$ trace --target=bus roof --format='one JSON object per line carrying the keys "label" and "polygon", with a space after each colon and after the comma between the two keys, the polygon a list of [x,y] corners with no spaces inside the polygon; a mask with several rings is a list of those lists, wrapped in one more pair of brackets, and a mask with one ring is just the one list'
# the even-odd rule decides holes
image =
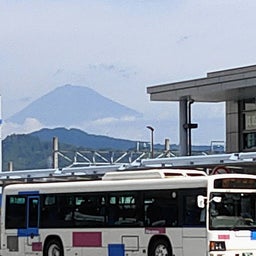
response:
{"label": "bus roof", "polygon": [[173,170],[167,171],[165,169],[161,170],[130,171],[128,171],[104,174],[107,176],[101,180],[58,182],[31,183],[21,184],[12,184],[5,186],[4,193],[16,194],[17,192],[32,191],[37,191],[41,193],[51,193],[88,192],[93,192],[100,191],[98,192],[111,191],[137,190],[150,189],[177,189],[182,188],[205,187],[207,186],[207,177],[205,173],[195,170]]}
{"label": "bus roof", "polygon": [[183,177],[202,176],[206,176],[206,173],[202,171],[186,169],[147,169],[145,170],[135,170],[131,171],[115,172],[110,172],[105,174],[102,178],[102,180],[125,180],[150,179],[156,179],[171,178],[183,176]]}

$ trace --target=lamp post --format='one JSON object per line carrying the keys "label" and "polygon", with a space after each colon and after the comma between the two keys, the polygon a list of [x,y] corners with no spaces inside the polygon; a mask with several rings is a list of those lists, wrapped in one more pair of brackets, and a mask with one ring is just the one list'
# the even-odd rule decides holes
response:
{"label": "lamp post", "polygon": [[194,100],[193,99],[189,99],[187,107],[188,109],[188,117],[187,124],[186,122],[183,126],[187,131],[187,142],[188,150],[187,155],[191,156],[192,152],[192,143],[191,130],[197,128],[198,128],[198,124],[196,123],[191,123],[191,106],[194,102]]}
{"label": "lamp post", "polygon": [[191,126],[191,106],[194,102],[194,100],[192,99],[190,99],[188,105],[188,110],[189,108],[188,115],[189,116],[188,119],[189,128],[188,131],[188,155],[191,156],[192,150],[192,144],[191,131],[192,127]]}
{"label": "lamp post", "polygon": [[147,126],[147,127],[151,132],[151,151],[150,149],[151,153],[151,158],[154,158],[154,128],[151,126]]}

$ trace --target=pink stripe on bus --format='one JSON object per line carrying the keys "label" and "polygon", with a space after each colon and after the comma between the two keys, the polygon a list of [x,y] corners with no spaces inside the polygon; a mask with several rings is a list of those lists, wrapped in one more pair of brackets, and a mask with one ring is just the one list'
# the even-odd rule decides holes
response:
{"label": "pink stripe on bus", "polygon": [[42,242],[33,242],[32,245],[32,251],[42,251]]}
{"label": "pink stripe on bus", "polygon": [[219,234],[218,237],[218,239],[227,240],[229,240],[230,239],[230,235],[228,234]]}
{"label": "pink stripe on bus", "polygon": [[147,227],[149,228],[145,228],[145,233],[148,234],[162,234],[166,233],[166,229],[164,228],[159,228]]}
{"label": "pink stripe on bus", "polygon": [[102,247],[102,233],[100,232],[73,232],[73,247]]}

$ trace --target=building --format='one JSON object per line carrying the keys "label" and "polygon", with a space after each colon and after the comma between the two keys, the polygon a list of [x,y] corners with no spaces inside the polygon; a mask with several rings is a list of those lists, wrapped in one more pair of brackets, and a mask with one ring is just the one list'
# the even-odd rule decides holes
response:
{"label": "building", "polygon": [[226,152],[247,152],[256,150],[256,65],[250,66],[242,67],[214,72],[207,73],[206,77],[191,80],[153,86],[148,87],[147,91],[152,101],[175,101],[179,102],[180,151],[181,155],[189,155],[191,152],[191,129],[196,128],[196,124],[191,124],[191,105],[195,102],[225,102],[226,106]]}

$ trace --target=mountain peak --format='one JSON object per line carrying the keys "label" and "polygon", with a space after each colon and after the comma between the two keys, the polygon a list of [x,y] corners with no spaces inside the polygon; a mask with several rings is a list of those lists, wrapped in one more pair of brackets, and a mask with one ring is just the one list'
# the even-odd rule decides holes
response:
{"label": "mountain peak", "polygon": [[11,117],[8,121],[15,123],[21,124],[28,118],[34,118],[44,125],[51,126],[66,126],[79,125],[83,123],[107,118],[114,118],[118,119],[129,116],[136,117],[141,117],[141,114],[136,111],[103,96],[89,87],[67,84],[62,86],[57,87],[52,91],[48,93],[31,103],[25,108]]}

